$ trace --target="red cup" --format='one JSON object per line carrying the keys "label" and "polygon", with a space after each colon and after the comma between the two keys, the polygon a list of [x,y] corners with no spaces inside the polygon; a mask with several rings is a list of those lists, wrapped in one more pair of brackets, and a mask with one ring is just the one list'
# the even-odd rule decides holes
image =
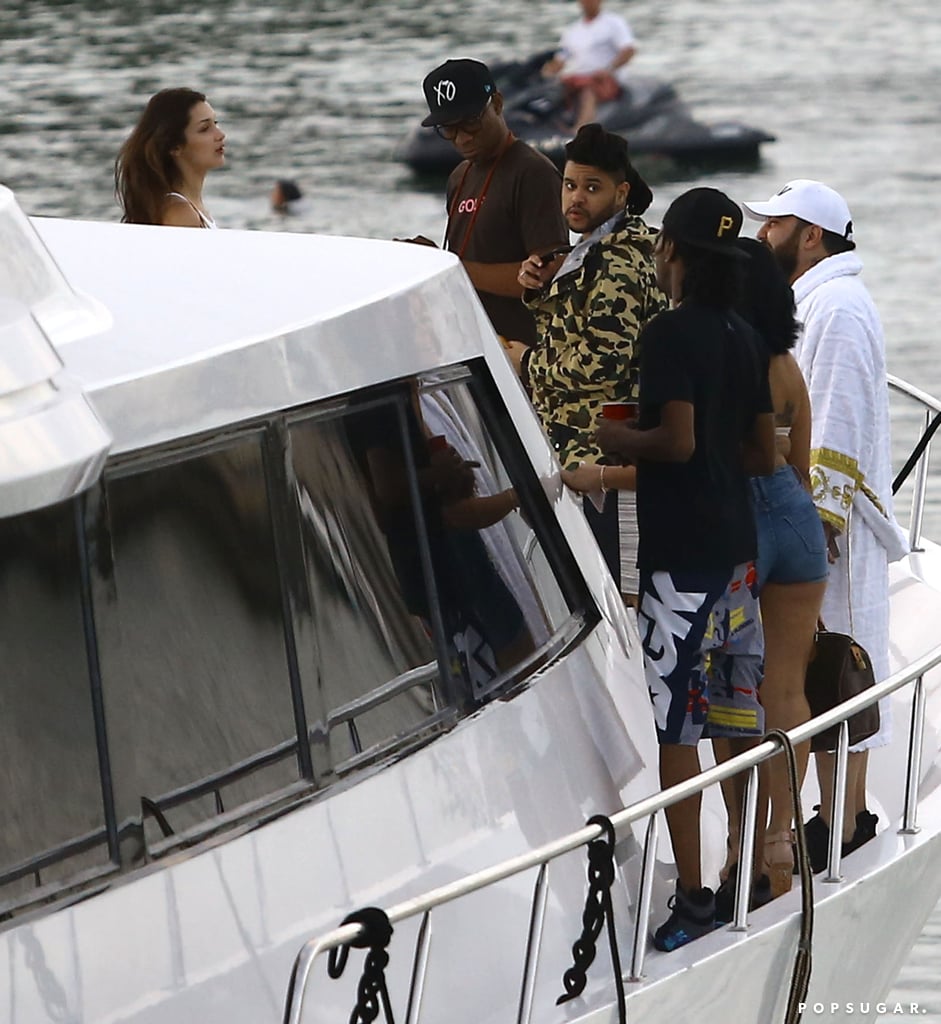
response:
{"label": "red cup", "polygon": [[445,451],[450,447],[446,437],[443,435],[436,435],[429,438],[427,444],[430,453],[435,453]]}
{"label": "red cup", "polygon": [[602,404],[602,418],[631,422],[636,420],[638,416],[638,402],[606,402]]}

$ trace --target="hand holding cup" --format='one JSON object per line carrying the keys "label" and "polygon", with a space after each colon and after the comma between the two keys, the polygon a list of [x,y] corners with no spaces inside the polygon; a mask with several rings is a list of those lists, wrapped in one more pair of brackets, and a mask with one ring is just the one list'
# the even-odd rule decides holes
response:
{"label": "hand holding cup", "polygon": [[603,452],[618,459],[624,464],[629,464],[632,460],[626,452],[630,439],[630,432],[636,429],[638,414],[638,402],[607,402],[602,405],[602,419],[596,434],[596,439]]}
{"label": "hand holding cup", "polygon": [[606,402],[602,403],[602,417],[605,419],[619,421],[633,424],[636,423],[639,412],[639,404],[635,401],[619,401],[617,402]]}

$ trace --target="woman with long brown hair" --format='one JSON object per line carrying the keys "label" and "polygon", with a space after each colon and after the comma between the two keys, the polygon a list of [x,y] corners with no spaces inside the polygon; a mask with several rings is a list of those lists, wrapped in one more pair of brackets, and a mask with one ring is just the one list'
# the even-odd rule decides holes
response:
{"label": "woman with long brown hair", "polygon": [[122,222],[208,228],[216,227],[204,205],[202,195],[203,183],[208,172],[223,165],[225,158],[225,134],[219,126],[215,113],[203,94],[187,88],[163,89],[151,97],[141,117],[121,149],[115,163],[115,192],[123,211]]}

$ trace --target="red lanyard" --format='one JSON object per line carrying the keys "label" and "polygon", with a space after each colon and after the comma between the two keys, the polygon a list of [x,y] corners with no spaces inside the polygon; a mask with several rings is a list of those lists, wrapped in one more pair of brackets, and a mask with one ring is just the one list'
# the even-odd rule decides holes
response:
{"label": "red lanyard", "polygon": [[[498,164],[506,152],[515,141],[515,137],[512,132],[508,132],[507,136],[488,173],[466,230],[464,234],[460,248],[457,252],[458,258],[462,260],[470,238],[477,218]],[[467,176],[473,164],[468,162],[454,195],[448,215],[445,236],[446,245],[450,234],[452,219],[461,199],[461,195]]]}

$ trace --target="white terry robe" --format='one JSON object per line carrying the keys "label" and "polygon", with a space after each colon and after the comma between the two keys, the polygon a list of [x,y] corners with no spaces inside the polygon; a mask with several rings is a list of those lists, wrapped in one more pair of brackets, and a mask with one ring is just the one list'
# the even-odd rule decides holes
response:
{"label": "white terry robe", "polygon": [[[793,287],[802,332],[794,352],[807,383],[812,408],[811,479],[814,502],[822,518],[840,530],[840,556],[831,567],[821,615],[827,629],[852,634],[870,654],[877,682],[889,674],[888,563],[902,557],[908,549],[907,539],[893,516],[888,395],[884,335],[875,305],[860,278],[862,260],[852,251],[827,257],[800,276]],[[877,735],[851,749],[860,750],[887,744],[891,735],[888,700],[880,701],[881,727]]]}

